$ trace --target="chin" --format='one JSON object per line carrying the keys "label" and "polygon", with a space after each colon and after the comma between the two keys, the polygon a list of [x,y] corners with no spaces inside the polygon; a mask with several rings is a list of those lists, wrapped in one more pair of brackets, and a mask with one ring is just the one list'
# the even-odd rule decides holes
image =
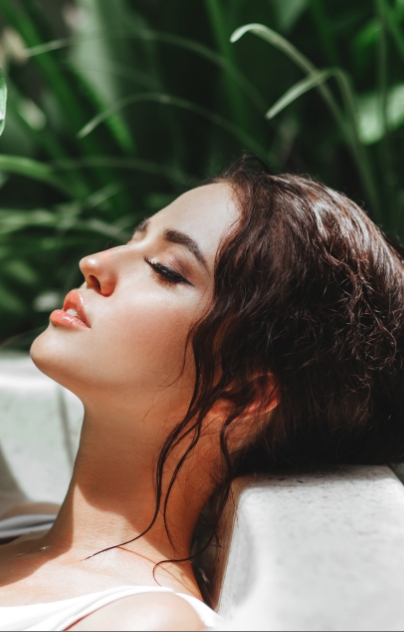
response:
{"label": "chin", "polygon": [[78,359],[71,356],[75,346],[71,344],[71,340],[67,339],[66,333],[71,333],[57,330],[51,325],[37,338],[36,338],[31,347],[30,354],[34,363],[40,371],[63,386],[71,388],[71,379],[68,374],[73,372],[68,369],[76,364]]}

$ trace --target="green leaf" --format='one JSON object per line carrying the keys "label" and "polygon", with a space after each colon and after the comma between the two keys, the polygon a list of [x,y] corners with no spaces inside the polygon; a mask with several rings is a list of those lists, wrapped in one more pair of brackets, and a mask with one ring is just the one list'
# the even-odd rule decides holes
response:
{"label": "green leaf", "polygon": [[277,20],[277,25],[280,30],[286,32],[290,31],[307,8],[307,0],[269,0],[269,4],[272,5],[275,11]]}
{"label": "green leaf", "polygon": [[[222,0],[204,0],[205,5],[217,46],[223,57],[230,66],[235,66],[234,49],[230,46],[229,37],[229,9],[223,5]],[[241,97],[239,87],[227,74],[223,83],[226,87],[227,97],[229,108],[233,115],[233,120],[239,125],[244,128],[248,128],[248,116],[246,110],[244,101]]]}
{"label": "green leaf", "polygon": [[21,175],[39,181],[46,183],[64,193],[69,197],[71,196],[71,192],[68,187],[62,180],[55,176],[53,167],[40,162],[18,156],[4,155],[0,155],[0,170],[6,172]]}
{"label": "green leaf", "polygon": [[85,202],[86,209],[94,209],[98,207],[103,207],[107,201],[114,197],[124,190],[124,189],[121,183],[113,182],[100,189],[89,196]]}
{"label": "green leaf", "polygon": [[7,101],[7,87],[3,72],[0,68],[0,137],[3,133],[5,128],[6,115]]}
{"label": "green leaf", "polygon": [[[73,74],[78,74],[88,97],[92,102],[96,113],[104,110],[110,102],[114,102],[128,94],[126,83],[117,78],[115,74],[111,73],[93,72],[91,68],[91,62],[95,60],[98,66],[102,69],[111,62],[120,63],[130,58],[131,52],[127,38],[123,34],[114,40],[107,35],[111,32],[122,31],[131,20],[130,8],[125,0],[115,0],[111,2],[105,2],[97,0],[77,0],[77,9],[86,16],[80,28],[74,30],[73,43],[69,54],[70,66]],[[108,126],[119,147],[126,153],[131,153],[136,151],[129,126],[119,113],[108,120]],[[103,33],[102,37],[95,38],[91,36],[94,31]]]}
{"label": "green leaf", "polygon": [[103,112],[92,119],[79,133],[79,138],[85,138],[117,111],[129,106],[143,102],[153,102],[165,105],[169,105],[183,109],[202,117],[226,131],[237,138],[243,143],[245,149],[252,152],[266,160],[267,155],[263,148],[255,139],[238,127],[229,122],[221,116],[194,103],[174,96],[160,93],[141,93],[124,99],[114,104]]}
{"label": "green leaf", "polygon": [[387,95],[387,130],[385,127],[381,110],[380,109],[380,98],[378,93],[372,93],[362,96],[359,100],[359,132],[361,140],[365,145],[371,145],[381,141],[388,131],[395,131],[404,126],[404,84],[400,84],[390,89]]}
{"label": "green leaf", "polygon": [[397,20],[400,21],[404,18],[404,0],[396,0],[395,5],[395,11]]}
{"label": "green leaf", "polygon": [[161,164],[156,162],[143,159],[134,159],[123,158],[105,155],[106,156],[97,156],[72,160],[61,160],[54,163],[55,171],[76,170],[90,169],[96,167],[106,167],[110,169],[138,171],[152,175],[159,176],[179,185],[188,187],[199,182],[196,178],[176,167]]}
{"label": "green leaf", "polygon": [[357,54],[363,53],[367,49],[375,45],[378,40],[380,35],[381,29],[380,23],[374,17],[359,31],[354,40],[354,44]]}
{"label": "green leaf", "polygon": [[[69,65],[63,64],[59,58],[54,58],[51,52],[35,57],[36,65],[40,68],[48,88],[56,99],[60,108],[65,113],[64,122],[73,132],[73,138],[76,138],[76,133],[82,126],[88,117],[86,100],[81,92],[81,86]],[[28,48],[42,45],[41,24],[43,25],[43,10],[30,2],[24,1],[25,8],[29,11],[22,11],[14,2],[0,2],[0,8],[6,19],[18,32],[26,44]],[[80,150],[87,154],[97,154],[102,152],[102,147],[96,138],[90,138],[80,145]],[[98,170],[94,173],[102,185],[110,174]],[[40,19],[33,19],[34,12],[36,17],[40,16]]]}
{"label": "green leaf", "polygon": [[65,48],[71,44],[72,39],[66,39],[55,40],[42,44],[28,48],[27,48],[25,52],[27,57],[33,57]]}
{"label": "green leaf", "polygon": [[[145,29],[120,29],[106,32],[98,31],[87,34],[86,39],[114,39],[118,40],[123,36],[128,36],[137,39],[148,41],[158,42],[183,49],[191,52],[205,59],[219,68],[230,76],[240,87],[248,97],[256,106],[259,110],[263,110],[267,107],[265,100],[259,92],[247,78],[238,70],[237,66],[220,54],[214,51],[207,46],[199,42],[173,34]],[[27,49],[27,56],[34,57],[65,48],[67,48],[75,39],[69,39],[57,40],[38,46]],[[128,76],[128,71],[130,67],[121,66],[121,71],[124,77]],[[143,83],[147,81],[147,77],[140,77]],[[115,65],[119,74],[119,65]],[[111,62],[108,63],[109,67],[112,67]]]}
{"label": "green leaf", "polygon": [[173,194],[149,193],[146,197],[144,201],[146,208],[156,212],[170,205],[174,201],[175,197]]}
{"label": "green leaf", "polygon": [[396,46],[397,51],[404,62],[404,36],[403,31],[396,17],[394,10],[390,6],[385,0],[375,0],[379,10],[382,17],[385,22],[388,29]]}
{"label": "green leaf", "polygon": [[284,94],[282,98],[275,103],[266,115],[266,119],[272,119],[287,107],[299,98],[306,93],[322,84],[335,74],[333,70],[323,70],[310,76],[297,83]]}
{"label": "green leaf", "polygon": [[335,39],[334,26],[329,18],[324,0],[308,0],[311,10],[312,17],[319,37],[319,42],[328,59],[328,63],[333,66],[338,66],[340,63],[337,44]]}
{"label": "green leaf", "polygon": [[[74,216],[65,215],[47,210],[39,209],[31,211],[0,209],[0,235],[3,236],[34,228],[41,228],[58,229],[65,233],[69,231],[88,232],[93,233],[115,239],[121,243],[125,243],[131,238],[131,234],[124,231],[121,227],[93,218],[86,220],[82,220],[78,219]],[[35,249],[38,245],[39,244],[35,244]]]}
{"label": "green leaf", "polygon": [[13,293],[0,281],[0,304],[2,312],[14,314],[23,315],[26,310],[26,306],[24,302],[20,298],[20,297]]}
{"label": "green leaf", "polygon": [[[286,39],[276,32],[261,24],[249,24],[241,27],[234,32],[231,38],[231,42],[235,43],[241,39],[246,33],[251,33],[267,42],[283,53],[305,73],[311,75],[315,75],[318,71],[314,64]],[[344,134],[346,137],[347,132],[345,120],[340,108],[333,95],[326,85],[320,84],[318,87],[319,91]]]}
{"label": "green leaf", "polygon": [[[357,106],[351,83],[346,73],[340,69],[335,69],[334,73],[338,82],[344,101],[348,122],[329,88],[323,83],[318,86],[319,91],[331,111],[343,134],[346,143],[352,154],[373,210],[376,219],[380,219],[380,205],[368,155],[360,141],[358,131]],[[313,76],[319,72],[312,62],[306,57],[291,43],[276,32],[261,24],[249,24],[238,29],[233,33],[231,41],[236,42],[247,33],[252,33],[269,43],[282,52],[308,75]]]}
{"label": "green leaf", "polygon": [[84,222],[78,222],[75,228],[80,229],[86,230],[111,238],[115,239],[121,243],[126,243],[132,237],[131,233],[124,232],[120,227],[116,227],[112,225],[97,219],[91,219]]}
{"label": "green leaf", "polygon": [[14,280],[22,284],[27,285],[33,285],[37,283],[39,279],[37,274],[28,264],[24,259],[10,259],[2,263],[2,273],[10,277]]}
{"label": "green leaf", "polygon": [[0,209],[0,235],[4,235],[14,233],[28,228],[37,227],[43,227],[52,228],[58,225],[59,221],[56,215],[50,211],[42,210],[27,211],[11,210]]}
{"label": "green leaf", "polygon": [[231,37],[231,42],[235,43],[241,39],[246,33],[251,33],[266,41],[285,54],[305,72],[314,72],[316,68],[303,54],[299,52],[297,48],[287,40],[275,31],[261,24],[254,23],[252,24],[244,25],[235,31]]}
{"label": "green leaf", "polygon": [[[112,135],[121,149],[126,153],[135,152],[136,148],[131,135],[131,132],[127,124],[119,114],[108,118],[108,126]],[[89,81],[84,73],[82,73],[80,69],[74,71],[79,77],[80,81],[85,89],[88,97],[92,102],[95,108],[95,111],[101,111],[105,109],[108,103],[103,96],[101,92],[97,91],[97,86]]]}
{"label": "green leaf", "polygon": [[[37,149],[45,150],[45,151],[51,159],[62,159],[68,156],[66,149],[58,134],[55,134],[51,126],[47,125],[41,129],[36,128],[32,125],[32,121],[28,121],[24,109],[24,103],[26,99],[20,92],[13,83],[9,83],[8,98],[8,126],[10,123],[10,114],[17,117],[18,122],[22,124],[24,137],[33,141],[37,145]],[[89,184],[80,172],[67,175],[65,186],[69,187],[71,195],[81,199],[86,197],[90,192]],[[42,115],[46,119],[46,115],[40,110],[39,119]]]}

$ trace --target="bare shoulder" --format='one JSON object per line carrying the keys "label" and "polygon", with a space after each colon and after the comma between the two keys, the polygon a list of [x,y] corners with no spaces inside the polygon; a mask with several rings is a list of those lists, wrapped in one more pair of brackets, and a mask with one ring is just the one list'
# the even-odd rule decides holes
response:
{"label": "bare shoulder", "polygon": [[106,606],[92,614],[70,628],[73,631],[82,631],[99,630],[100,632],[122,630],[120,631],[175,630],[184,630],[195,631],[204,630],[205,626],[193,608],[186,600],[172,593],[145,593],[127,597]]}

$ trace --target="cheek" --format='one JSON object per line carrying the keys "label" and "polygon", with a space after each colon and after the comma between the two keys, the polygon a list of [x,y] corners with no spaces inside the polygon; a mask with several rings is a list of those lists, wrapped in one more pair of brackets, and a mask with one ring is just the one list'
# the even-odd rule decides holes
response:
{"label": "cheek", "polygon": [[[185,367],[184,358],[187,336],[195,318],[195,309],[188,305],[156,295],[151,295],[114,315],[113,320],[100,321],[98,330],[93,333],[101,337],[105,356],[112,362],[114,358],[119,359],[113,372],[122,381],[136,382],[137,386],[143,389],[164,387],[176,380],[192,379],[194,373],[193,368],[192,351],[187,353]],[[105,348],[102,333],[108,329],[108,343]]]}
{"label": "cheek", "polygon": [[192,347],[185,352],[188,333],[201,311],[194,302],[179,300],[175,297],[168,296],[161,290],[157,292],[141,292],[128,299],[128,294],[108,299],[101,299],[99,312],[94,315],[92,330],[68,331],[51,326],[33,345],[32,356],[36,364],[42,371],[74,392],[84,400],[93,389],[97,393],[114,394],[120,397],[157,393],[171,387],[171,392],[192,393],[195,376]]}

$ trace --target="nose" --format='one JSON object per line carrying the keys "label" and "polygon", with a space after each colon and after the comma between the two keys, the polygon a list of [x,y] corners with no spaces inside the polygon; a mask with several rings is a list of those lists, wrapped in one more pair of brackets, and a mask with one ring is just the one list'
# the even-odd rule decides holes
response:
{"label": "nose", "polygon": [[102,252],[88,256],[82,259],[79,264],[80,269],[85,279],[87,287],[106,297],[110,296],[114,291],[117,281],[117,271],[114,265],[114,258],[113,254],[115,249]]}

